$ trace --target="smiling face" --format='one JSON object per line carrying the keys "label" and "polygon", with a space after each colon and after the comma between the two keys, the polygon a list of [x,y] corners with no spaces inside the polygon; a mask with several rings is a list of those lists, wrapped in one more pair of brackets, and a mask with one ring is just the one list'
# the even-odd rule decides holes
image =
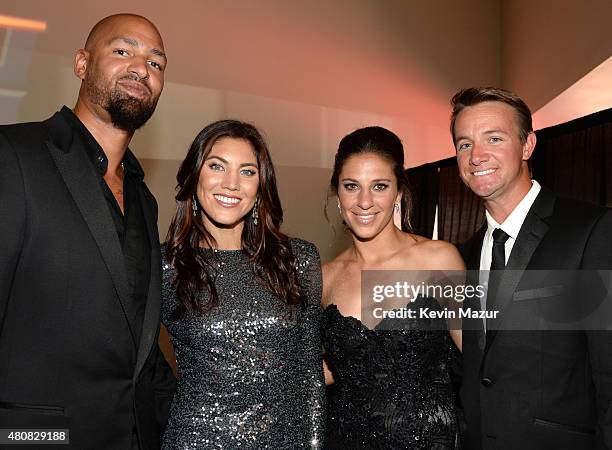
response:
{"label": "smiling face", "polygon": [[527,162],[535,146],[535,135],[531,132],[523,144],[520,139],[517,116],[513,108],[505,103],[491,101],[478,104],[464,108],[457,117],[454,128],[456,138],[455,147],[460,177],[469,188],[487,204],[495,203],[510,211],[515,207],[531,188],[530,176]]}
{"label": "smiling face", "polygon": [[115,127],[129,131],[133,131],[143,125],[153,113],[163,88],[166,59],[161,38],[155,27],[144,18],[128,15],[118,15],[104,20],[95,27],[87,41],[86,48],[76,52],[74,73],[84,82],[79,94],[79,101],[86,103],[98,116],[110,119]]}
{"label": "smiling face", "polygon": [[349,157],[345,162],[340,172],[337,190],[342,217],[355,237],[361,240],[369,240],[375,237],[388,227],[394,227],[393,220],[394,203],[399,202],[400,198],[397,188],[397,182],[392,165],[388,160],[374,153],[361,153]]}
{"label": "smiling face", "polygon": [[252,146],[248,140],[224,137],[217,140],[206,157],[200,172],[197,188],[197,194],[198,202],[203,211],[202,218],[205,228],[214,235],[214,228],[233,228],[237,233],[241,233],[244,226],[245,217],[252,209],[258,194],[259,182],[259,171],[257,159]]}

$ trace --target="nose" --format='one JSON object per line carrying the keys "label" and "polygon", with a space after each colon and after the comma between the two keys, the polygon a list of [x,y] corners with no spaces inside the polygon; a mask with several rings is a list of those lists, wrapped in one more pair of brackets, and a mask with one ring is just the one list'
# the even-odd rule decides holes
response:
{"label": "nose", "polygon": [[373,204],[371,191],[368,189],[363,189],[359,192],[358,199],[358,207],[364,210],[371,208]]}
{"label": "nose", "polygon": [[128,72],[135,74],[141,80],[146,80],[149,76],[149,66],[145,57],[139,56],[134,56],[131,60],[128,68]]}
{"label": "nose", "polygon": [[470,164],[475,165],[473,166],[478,166],[485,162],[489,160],[489,155],[485,146],[478,143],[474,142],[471,149],[470,154]]}
{"label": "nose", "polygon": [[229,170],[224,174],[223,180],[222,187],[229,190],[234,191],[239,189],[239,173],[235,171]]}

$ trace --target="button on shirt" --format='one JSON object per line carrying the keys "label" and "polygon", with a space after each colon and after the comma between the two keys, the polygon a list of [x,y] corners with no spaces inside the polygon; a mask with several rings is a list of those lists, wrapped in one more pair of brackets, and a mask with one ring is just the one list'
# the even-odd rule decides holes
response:
{"label": "button on shirt", "polygon": [[[488,284],[489,272],[491,265],[493,242],[493,232],[496,228],[500,228],[510,236],[504,244],[505,255],[505,263],[507,264],[510,255],[524,221],[529,211],[541,189],[540,183],[532,179],[532,186],[528,192],[510,214],[502,224],[498,224],[488,211],[485,211],[487,225],[487,229],[483,241],[480,260],[480,270],[479,281],[481,285]],[[486,295],[480,299],[481,303],[481,310],[485,310],[486,300]]]}

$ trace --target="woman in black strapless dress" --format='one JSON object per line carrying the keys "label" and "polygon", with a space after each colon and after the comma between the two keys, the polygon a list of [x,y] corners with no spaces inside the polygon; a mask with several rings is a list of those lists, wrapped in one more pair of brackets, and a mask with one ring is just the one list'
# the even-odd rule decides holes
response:
{"label": "woman in black strapless dress", "polygon": [[[398,136],[383,128],[369,127],[355,131],[341,140],[329,189],[338,197],[338,207],[343,220],[352,237],[352,245],[335,259],[323,266],[323,342],[326,354],[326,379],[332,383],[328,388],[328,415],[326,447],[332,449],[455,449],[458,445],[458,428],[454,396],[449,371],[451,359],[461,346],[461,334],[457,329],[449,332],[443,319],[408,319],[401,322],[401,329],[390,330],[393,326],[388,318],[371,327],[361,322],[361,270],[464,270],[463,261],[453,245],[440,241],[433,241],[400,229],[394,225],[394,212],[404,230],[409,230],[408,216],[410,205],[410,195],[403,166],[403,148]],[[419,296],[409,308],[441,309],[435,298]]]}

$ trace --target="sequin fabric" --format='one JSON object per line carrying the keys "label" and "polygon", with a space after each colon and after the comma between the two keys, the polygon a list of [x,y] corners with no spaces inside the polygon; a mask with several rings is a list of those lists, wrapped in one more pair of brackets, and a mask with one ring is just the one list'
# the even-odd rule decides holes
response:
{"label": "sequin fabric", "polygon": [[[378,449],[383,450],[404,449],[457,449],[457,424],[454,398],[450,380],[449,367],[453,345],[441,319],[416,319],[419,323],[406,319],[397,330],[388,331],[390,324],[372,330],[367,328],[356,318],[342,316],[336,306],[331,304],[323,312],[323,341],[327,360],[336,382],[328,388],[328,417],[326,449]],[[419,297],[414,307],[426,306],[437,310],[436,299],[424,299]]]}
{"label": "sequin fabric", "polygon": [[257,280],[247,256],[241,251],[217,251],[203,249],[215,262],[217,271],[215,283],[219,294],[219,304],[209,312],[178,317],[174,313],[179,303],[172,285],[174,270],[165,259],[163,264],[162,319],[170,334],[175,350],[179,375],[178,384],[162,445],[163,449],[282,449],[321,448],[324,434],[325,415],[320,333],[321,270],[319,256],[315,246],[305,241],[292,238],[291,247],[298,260],[298,276],[303,299],[303,305],[289,306],[266,291]]}

